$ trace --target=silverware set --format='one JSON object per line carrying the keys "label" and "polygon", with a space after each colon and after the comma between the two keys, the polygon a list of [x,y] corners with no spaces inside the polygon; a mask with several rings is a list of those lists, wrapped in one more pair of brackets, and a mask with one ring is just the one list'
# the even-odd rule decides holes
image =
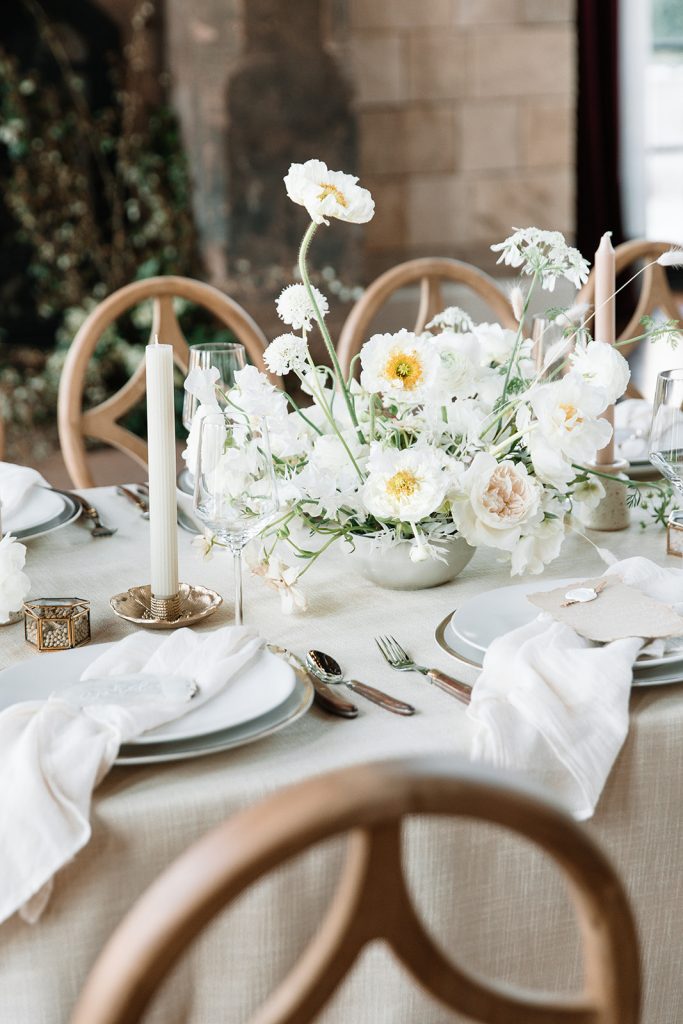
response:
{"label": "silverware set", "polygon": [[[130,487],[121,485],[116,488],[117,493],[126,499],[138,509],[142,518],[149,519],[149,486],[145,483]],[[177,509],[177,523],[180,528],[193,535],[199,535],[200,531],[191,516],[186,513],[179,505]]]}

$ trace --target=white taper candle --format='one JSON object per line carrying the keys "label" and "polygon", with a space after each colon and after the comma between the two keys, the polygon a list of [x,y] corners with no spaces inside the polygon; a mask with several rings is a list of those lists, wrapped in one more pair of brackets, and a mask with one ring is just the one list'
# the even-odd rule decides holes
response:
{"label": "white taper candle", "polygon": [[146,353],[149,501],[149,517],[151,556],[151,590],[154,597],[168,599],[178,594],[178,574],[176,470],[173,365],[173,348],[158,342],[147,346]]}
{"label": "white taper candle", "polygon": [[[614,249],[611,240],[611,232],[605,232],[595,255],[595,312],[594,335],[596,340],[612,345],[615,341],[615,257]],[[606,446],[598,452],[596,461],[598,465],[611,465],[614,461],[614,439],[613,435]],[[614,407],[609,405],[602,416],[614,427]]]}

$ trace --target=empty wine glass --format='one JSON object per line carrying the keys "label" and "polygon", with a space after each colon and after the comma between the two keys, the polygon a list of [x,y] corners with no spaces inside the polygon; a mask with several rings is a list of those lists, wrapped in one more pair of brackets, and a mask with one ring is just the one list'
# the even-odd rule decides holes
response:
{"label": "empty wine glass", "polygon": [[[649,439],[649,458],[653,465],[671,482],[681,499],[683,499],[683,368],[664,371],[658,373]],[[683,522],[683,510],[677,510],[671,513],[670,519],[678,523]]]}
{"label": "empty wine glass", "polygon": [[235,578],[235,623],[242,625],[242,577],[241,554],[245,545],[259,534],[278,509],[277,488],[265,421],[248,420],[231,413],[208,413],[201,421],[195,479],[194,506],[197,517],[207,525],[217,539],[229,547],[233,555]]}
{"label": "empty wine glass", "polygon": [[[246,352],[244,346],[238,343],[220,343],[216,342],[196,345],[189,347],[188,375],[193,369],[198,368],[204,370],[214,367],[218,369],[220,375],[217,384],[221,391],[226,393],[233,387],[235,382],[234,377],[236,372],[247,365]],[[189,433],[198,403],[197,398],[186,391],[184,398],[182,422]],[[224,405],[219,394],[216,394],[220,405]]]}

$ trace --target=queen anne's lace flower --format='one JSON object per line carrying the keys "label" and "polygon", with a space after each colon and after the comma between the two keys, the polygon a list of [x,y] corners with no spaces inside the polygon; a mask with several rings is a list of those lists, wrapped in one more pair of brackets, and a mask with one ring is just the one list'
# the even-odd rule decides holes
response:
{"label": "queen anne's lace flower", "polygon": [[292,334],[283,334],[273,340],[264,352],[264,361],[271,372],[281,376],[293,371],[301,371],[307,365],[308,349],[306,340],[299,336]]}
{"label": "queen anne's lace flower", "polygon": [[470,332],[474,329],[474,324],[472,318],[461,308],[457,306],[452,306],[445,309],[434,317],[426,326],[427,329],[437,328],[441,330],[448,330],[461,333]]}
{"label": "queen anne's lace flower", "polygon": [[329,223],[326,218],[331,217],[355,223],[365,223],[372,219],[374,212],[374,202],[369,191],[357,185],[358,178],[345,173],[329,170],[321,160],[310,160],[303,164],[292,164],[284,180],[288,197],[296,203],[305,207],[313,221],[318,224]]}
{"label": "queen anne's lace flower", "polygon": [[[315,316],[313,305],[304,284],[292,284],[284,289],[276,301],[276,309],[281,320],[295,330],[309,331]],[[324,318],[329,311],[328,299],[313,285],[312,289],[320,315]]]}
{"label": "queen anne's lace flower", "polygon": [[557,277],[564,277],[578,288],[588,279],[589,265],[578,250],[568,245],[562,233],[555,231],[546,231],[533,227],[521,229],[515,229],[514,233],[502,242],[491,246],[492,251],[501,253],[498,261],[515,268],[520,267],[521,273],[529,276],[539,273],[543,288],[553,292]]}

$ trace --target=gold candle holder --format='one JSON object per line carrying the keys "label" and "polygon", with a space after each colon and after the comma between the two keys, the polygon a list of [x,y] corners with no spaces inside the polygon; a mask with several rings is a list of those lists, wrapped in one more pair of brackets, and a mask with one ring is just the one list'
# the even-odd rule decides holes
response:
{"label": "gold candle holder", "polygon": [[24,617],[25,639],[41,652],[69,650],[86,644],[91,638],[89,601],[78,598],[37,598],[24,603]]}
{"label": "gold candle holder", "polygon": [[113,596],[110,600],[110,605],[115,614],[121,618],[147,628],[158,629],[172,629],[191,625],[213,614],[222,603],[222,598],[217,592],[201,586],[179,583],[179,593],[170,599],[153,597],[150,584],[130,588],[126,591]]}

